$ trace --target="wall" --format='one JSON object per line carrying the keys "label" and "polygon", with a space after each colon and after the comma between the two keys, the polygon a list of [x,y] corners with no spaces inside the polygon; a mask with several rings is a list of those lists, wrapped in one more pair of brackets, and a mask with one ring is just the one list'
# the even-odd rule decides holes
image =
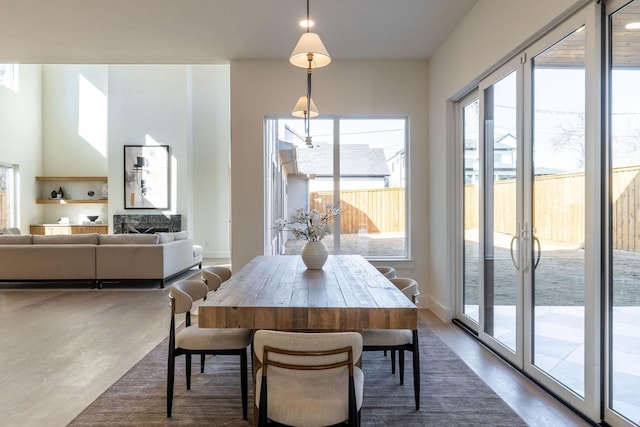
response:
{"label": "wall", "polygon": [[447,130],[447,100],[460,96],[469,85],[503,58],[558,16],[578,2],[574,0],[522,0],[517,2],[498,0],[479,0],[477,4],[440,47],[430,60],[429,87],[429,147],[427,159],[427,173],[424,180],[428,185],[429,202],[430,206],[428,231],[423,237],[429,243],[428,276],[429,289],[426,297],[430,308],[443,319],[450,319],[453,313],[454,297],[453,243],[450,238],[454,229],[457,214],[454,210],[454,190],[453,159],[451,145],[456,141]]}
{"label": "wall", "polygon": [[119,214],[152,213],[148,210],[124,210],[123,189],[124,185],[123,166],[123,146],[153,143],[170,146],[171,162],[170,209],[158,213],[182,214],[183,228],[189,230],[196,243],[204,247],[206,257],[229,257],[228,220],[229,115],[228,66],[148,65],[110,65],[109,70],[109,209],[110,215]]}
{"label": "wall", "polygon": [[[416,278],[427,289],[427,243],[424,237],[428,229],[428,194],[424,191],[429,171],[424,167],[427,157],[427,88],[428,64],[425,60],[389,61],[335,61],[325,67],[314,71],[312,96],[322,115],[408,114],[410,128],[409,169],[413,185],[410,189],[412,225],[411,236],[411,249],[413,261],[393,263],[402,275]],[[232,222],[232,261],[234,270],[239,268],[264,251],[264,163],[263,118],[267,115],[289,115],[295,102],[305,91],[305,71],[283,61],[232,61],[231,66],[231,102]]]}
{"label": "wall", "polygon": [[[196,244],[203,245],[205,257],[230,258],[229,229],[229,152],[230,148],[229,65],[20,65],[20,89],[17,93],[0,86],[0,162],[20,165],[21,179],[21,222],[23,232],[28,232],[28,224],[56,221],[62,215],[75,222],[81,214],[97,214],[110,219],[114,213],[156,213],[152,210],[124,210],[123,145],[141,145],[150,140],[171,146],[172,162],[171,206],[167,213],[183,214],[183,228],[191,231]],[[109,205],[87,204],[64,205],[35,205],[37,187],[34,179],[37,175],[59,176],[109,176]],[[99,196],[102,188],[95,188]]]}
{"label": "wall", "polygon": [[192,218],[194,234],[199,245],[203,246],[205,258],[230,258],[230,252],[230,102],[230,71],[228,65],[192,66],[193,154],[192,164],[193,212]]}
{"label": "wall", "polygon": [[34,177],[42,174],[42,103],[41,99],[42,83],[42,67],[38,65],[19,65],[19,85],[15,91],[0,85],[0,161],[7,164],[18,165],[19,179],[18,201],[20,206],[18,216],[18,223],[23,233],[28,232],[30,223],[38,221],[42,210],[40,206],[35,204],[37,189]]}
{"label": "wall", "polygon": [[[104,65],[43,65],[42,78],[42,151],[43,165],[42,176],[106,176],[108,167],[107,155],[107,118],[108,67]],[[66,205],[44,205],[42,217],[38,222],[45,223],[55,223],[60,217],[68,217],[72,223],[86,222],[86,215],[99,215],[101,221],[107,223],[107,204],[80,204]],[[68,183],[66,195],[78,188],[90,187],[96,193],[97,197],[101,197],[101,184],[94,182],[80,185]],[[42,183],[42,187],[45,195],[58,187]]]}

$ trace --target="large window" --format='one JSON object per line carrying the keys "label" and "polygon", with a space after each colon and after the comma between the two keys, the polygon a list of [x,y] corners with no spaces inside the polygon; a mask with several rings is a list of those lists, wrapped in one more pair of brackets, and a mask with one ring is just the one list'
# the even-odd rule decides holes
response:
{"label": "large window", "polygon": [[267,237],[266,252],[272,254],[299,254],[305,242],[294,238],[292,233],[275,231],[272,223],[279,218],[289,218],[297,208],[323,210],[328,205],[340,206],[343,211],[334,224],[334,232],[324,240],[331,253],[359,254],[371,259],[404,259],[408,257],[407,221],[407,119],[403,117],[379,118],[336,118],[311,120],[312,144],[305,143],[303,120],[297,119],[268,119],[265,126],[266,132],[266,204]]}

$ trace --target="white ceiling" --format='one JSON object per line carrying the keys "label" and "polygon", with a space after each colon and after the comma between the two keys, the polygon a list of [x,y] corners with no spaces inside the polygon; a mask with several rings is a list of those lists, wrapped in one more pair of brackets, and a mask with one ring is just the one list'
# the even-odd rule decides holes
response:
{"label": "white ceiling", "polygon": [[[0,0],[0,63],[221,63],[241,59],[287,59],[303,30],[297,24],[306,14],[306,0]],[[316,23],[315,30],[321,37],[333,59],[413,59],[428,58],[475,4],[477,0],[311,0],[310,15]]]}

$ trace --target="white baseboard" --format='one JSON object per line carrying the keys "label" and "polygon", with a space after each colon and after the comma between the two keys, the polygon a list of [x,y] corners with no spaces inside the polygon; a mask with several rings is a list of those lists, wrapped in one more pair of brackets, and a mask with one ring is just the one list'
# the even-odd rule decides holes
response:
{"label": "white baseboard", "polygon": [[230,253],[228,252],[222,252],[206,251],[204,252],[203,253],[203,258],[207,258],[226,259],[230,259]]}
{"label": "white baseboard", "polygon": [[421,298],[420,303],[426,300],[426,304],[420,304],[420,307],[428,308],[431,311],[439,318],[444,322],[449,323],[451,322],[453,317],[453,313],[452,309],[444,306],[438,301],[430,297]]}

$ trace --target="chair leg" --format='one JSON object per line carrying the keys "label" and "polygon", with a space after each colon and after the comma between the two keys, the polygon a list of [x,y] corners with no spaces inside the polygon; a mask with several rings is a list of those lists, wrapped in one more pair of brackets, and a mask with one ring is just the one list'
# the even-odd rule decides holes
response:
{"label": "chair leg", "polygon": [[203,373],[204,373],[205,359],[205,353],[201,354],[201,363],[200,372]]}
{"label": "chair leg", "polygon": [[413,363],[414,387],[415,402],[416,410],[419,410],[420,404],[420,360],[419,353],[418,334],[418,330],[413,330],[413,349],[412,353]]}
{"label": "chair leg", "polygon": [[185,356],[186,380],[187,390],[190,390],[191,369],[191,354],[187,353]]}
{"label": "chair leg", "polygon": [[395,350],[391,350],[391,360],[392,374],[395,374],[396,362],[396,356],[395,358],[396,353]]}
{"label": "chair leg", "polygon": [[248,374],[247,363],[247,352],[245,347],[240,356],[241,356],[240,364],[241,362],[241,389],[242,403],[243,419],[246,420],[248,419],[248,382],[247,378]]}
{"label": "chair leg", "polygon": [[171,417],[173,396],[174,382],[175,362],[175,358],[172,352],[170,350],[169,355],[168,367],[167,386],[167,417],[169,418]]}
{"label": "chair leg", "polygon": [[404,350],[400,349],[402,350],[399,350],[399,362],[400,380],[400,384],[403,385],[404,383]]}

